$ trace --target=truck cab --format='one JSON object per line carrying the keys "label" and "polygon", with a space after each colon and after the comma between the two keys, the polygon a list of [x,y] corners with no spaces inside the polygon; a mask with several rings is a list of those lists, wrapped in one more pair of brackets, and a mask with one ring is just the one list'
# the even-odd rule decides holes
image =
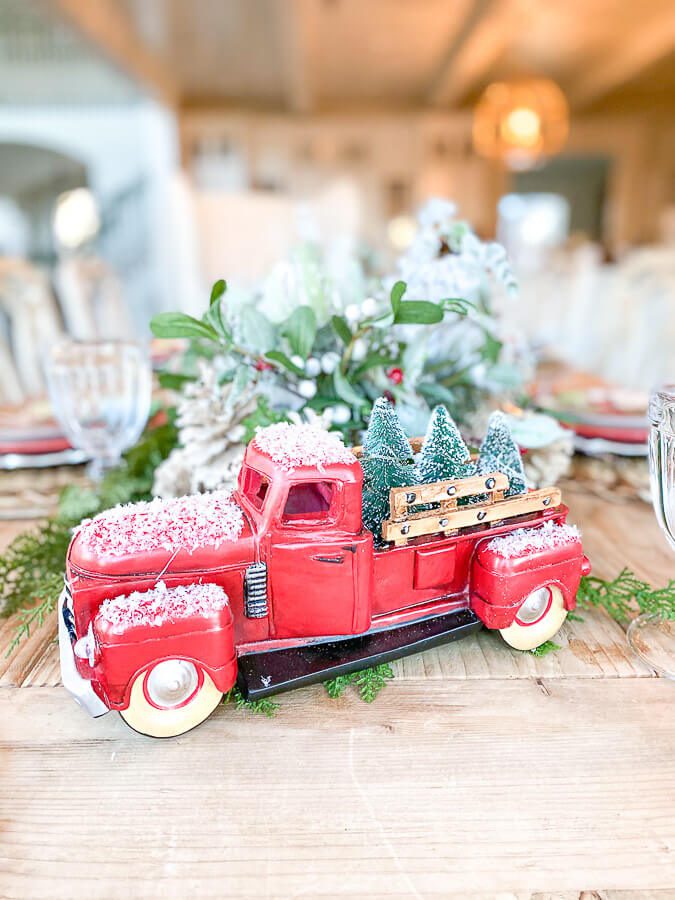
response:
{"label": "truck cab", "polygon": [[362,470],[356,458],[327,463],[321,467],[304,464],[288,469],[259,450],[254,441],[247,449],[235,496],[251,522],[258,539],[259,560],[267,567],[269,638],[274,641],[330,635],[358,634],[370,628],[370,604],[372,593],[372,535],[362,527],[361,516]]}

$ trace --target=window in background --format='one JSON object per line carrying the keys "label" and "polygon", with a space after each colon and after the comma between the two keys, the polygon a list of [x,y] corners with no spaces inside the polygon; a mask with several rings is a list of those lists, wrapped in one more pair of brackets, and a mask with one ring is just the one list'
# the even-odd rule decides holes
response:
{"label": "window in background", "polygon": [[224,137],[205,137],[197,141],[193,149],[191,166],[195,183],[198,189],[207,190],[241,191],[247,188],[249,180],[247,166],[240,148],[233,142]]}
{"label": "window in background", "polygon": [[569,229],[572,234],[581,233],[594,242],[603,242],[604,233],[605,207],[611,160],[605,157],[565,157],[554,158],[538,169],[514,173],[512,181],[513,194],[558,194],[567,200],[570,211]]}
{"label": "window in background", "polygon": [[520,274],[537,270],[544,266],[552,250],[562,245],[568,237],[570,216],[569,202],[562,196],[552,193],[512,194],[501,197],[498,206],[497,240],[505,246],[514,267]]}
{"label": "window in background", "polygon": [[84,187],[89,183],[86,168],[80,161],[45,147],[14,143],[0,143],[0,196],[4,197],[6,202],[11,203],[22,213],[27,226],[25,254],[31,261],[50,264],[55,261],[57,254],[52,227],[53,214],[58,197],[65,192]]}
{"label": "window in background", "polygon": [[397,253],[406,249],[413,240],[417,227],[415,220],[410,214],[411,202],[411,185],[403,180],[393,179],[386,184],[386,209],[388,221],[387,226],[387,235],[392,246]]}

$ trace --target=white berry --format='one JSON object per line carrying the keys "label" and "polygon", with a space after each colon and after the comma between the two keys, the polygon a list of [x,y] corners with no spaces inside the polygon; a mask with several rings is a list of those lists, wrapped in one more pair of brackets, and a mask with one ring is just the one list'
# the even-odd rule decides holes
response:
{"label": "white berry", "polygon": [[330,375],[338,365],[340,358],[338,354],[334,352],[325,352],[320,359],[320,365],[323,372]]}
{"label": "white berry", "polygon": [[306,379],[299,381],[298,387],[298,391],[303,398],[310,399],[314,397],[317,391],[316,385],[313,381]]}
{"label": "white berry", "polygon": [[332,422],[337,425],[342,425],[347,423],[351,418],[351,412],[348,406],[344,404],[339,404],[331,408],[332,418]]}
{"label": "white berry", "polygon": [[368,345],[363,339],[359,338],[354,342],[352,350],[352,359],[357,362],[363,360],[367,354],[368,350]]}
{"label": "white berry", "polygon": [[360,312],[359,307],[355,304],[349,304],[344,311],[346,319],[350,322],[357,322],[360,318]]}
{"label": "white berry", "polygon": [[297,355],[292,355],[290,359],[294,366],[304,370],[304,361],[301,356]]}
{"label": "white berry", "polygon": [[309,358],[306,362],[304,368],[306,373],[310,378],[314,378],[320,374],[321,370],[321,364],[319,360],[315,358]]}
{"label": "white berry", "polygon": [[377,302],[374,298],[370,297],[364,300],[361,305],[361,311],[363,315],[367,318],[374,316],[377,311],[378,306]]}

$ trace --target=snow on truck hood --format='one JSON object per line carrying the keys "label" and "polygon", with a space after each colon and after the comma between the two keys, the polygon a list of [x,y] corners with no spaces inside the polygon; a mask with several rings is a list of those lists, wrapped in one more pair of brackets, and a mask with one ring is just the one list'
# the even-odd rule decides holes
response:
{"label": "snow on truck hood", "polygon": [[96,617],[98,627],[116,634],[121,634],[132,628],[141,627],[157,627],[195,616],[206,617],[218,612],[228,605],[228,597],[221,587],[211,583],[190,585],[167,588],[164,582],[160,581],[153,590],[137,592],[104,600],[100,607]]}
{"label": "snow on truck hood", "polygon": [[228,563],[227,545],[235,543],[251,534],[241,509],[227,490],[165,500],[158,498],[152,501],[118,506],[82,523],[75,535],[68,558],[73,565],[86,570],[102,570],[111,573],[154,571],[173,560],[195,568],[223,565]]}

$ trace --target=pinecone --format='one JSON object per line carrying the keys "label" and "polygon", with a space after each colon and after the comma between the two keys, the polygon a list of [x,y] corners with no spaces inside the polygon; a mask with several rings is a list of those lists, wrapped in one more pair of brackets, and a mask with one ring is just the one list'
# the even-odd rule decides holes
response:
{"label": "pinecone", "polygon": [[551,443],[541,448],[529,449],[523,459],[524,469],[529,483],[536,488],[557,484],[560,478],[569,473],[574,450],[573,445],[573,435],[571,431]]}
{"label": "pinecone", "polygon": [[254,411],[256,405],[252,385],[238,391],[232,382],[219,384],[217,370],[213,363],[201,361],[199,380],[186,386],[177,405],[177,423],[179,431],[179,445],[156,470],[153,491],[155,495],[165,498],[223,488],[234,488],[245,451],[243,419]]}

